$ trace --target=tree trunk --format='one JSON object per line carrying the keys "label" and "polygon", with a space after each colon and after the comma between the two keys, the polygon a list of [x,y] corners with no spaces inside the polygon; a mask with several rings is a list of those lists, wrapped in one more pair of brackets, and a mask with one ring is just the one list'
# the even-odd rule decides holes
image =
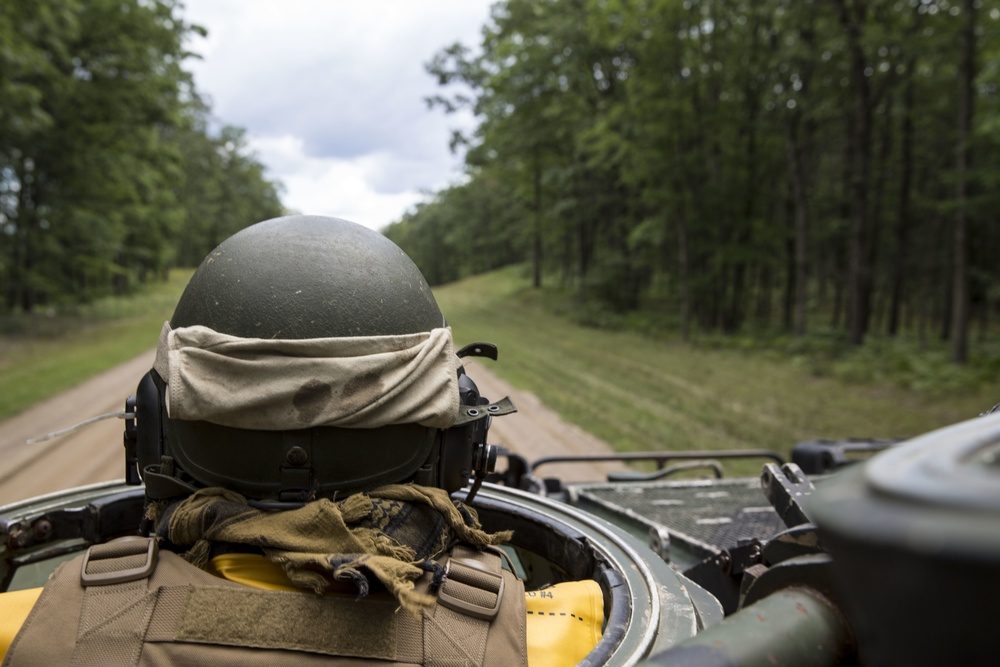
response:
{"label": "tree trunk", "polygon": [[[734,242],[738,248],[750,248],[754,242],[752,222],[757,209],[757,195],[760,184],[758,178],[758,119],[760,108],[758,86],[748,79],[745,83],[743,94],[745,102],[743,118],[745,119],[740,128],[740,135],[745,138],[743,153],[745,159],[743,171],[746,175],[742,218],[734,221],[736,226]],[[732,288],[723,330],[733,334],[741,328],[747,312],[747,276],[749,269],[749,262],[741,257],[736,260],[733,271]],[[749,59],[756,59],[759,44],[756,38],[759,32],[755,24]]]}
{"label": "tree trunk", "polygon": [[785,282],[783,304],[783,328],[787,331],[794,331],[797,314],[797,300],[798,290],[796,264],[797,259],[796,255],[797,245],[795,233],[795,219],[794,204],[790,203],[789,207],[793,209],[790,217],[792,226],[791,233],[786,234],[785,247]]}
{"label": "tree trunk", "polygon": [[968,174],[971,158],[971,131],[972,127],[975,71],[975,23],[976,15],[975,0],[964,0],[962,9],[964,16],[961,46],[962,50],[959,81],[957,142],[956,157],[956,212],[954,232],[951,326],[951,358],[954,363],[963,364],[968,360],[968,312],[969,308],[967,216]]}
{"label": "tree trunk", "polygon": [[542,213],[541,209],[542,191],[542,184],[541,163],[538,149],[536,146],[534,158],[534,193],[533,210],[534,216],[533,239],[533,287],[537,289],[542,287]]}
{"label": "tree trunk", "polygon": [[690,338],[691,315],[690,300],[689,272],[688,268],[689,254],[687,231],[683,219],[678,219],[678,262],[680,290],[680,309],[682,338],[684,342],[688,342]]}
{"label": "tree trunk", "polygon": [[787,126],[786,145],[790,179],[792,187],[794,246],[793,254],[794,278],[794,332],[796,336],[804,336],[806,332],[806,324],[808,265],[807,244],[807,225],[808,217],[805,178],[801,157],[801,147],[798,137],[799,113],[792,114]]}
{"label": "tree trunk", "polygon": [[848,285],[848,329],[850,342],[855,345],[863,344],[868,311],[870,304],[871,268],[868,264],[868,245],[870,221],[868,207],[870,172],[872,106],[870,84],[865,72],[867,64],[861,43],[864,6],[848,7],[847,0],[837,0],[841,23],[846,35],[851,64],[851,80],[854,102],[850,135],[848,139],[852,146],[853,162],[850,185],[851,203]]}
{"label": "tree trunk", "polygon": [[913,71],[916,58],[910,57],[906,64],[907,78],[903,102],[901,135],[902,149],[901,179],[897,211],[897,222],[895,232],[895,252],[892,258],[892,277],[890,310],[889,315],[888,334],[893,337],[898,334],[907,266],[906,259],[910,226],[912,178],[914,166],[913,161],[913,140],[914,136],[913,117],[914,90]]}
{"label": "tree trunk", "polygon": [[876,319],[874,328],[879,329],[884,301],[875,287],[876,279],[875,269],[879,264],[879,248],[882,236],[878,233],[882,221],[886,186],[890,158],[893,150],[893,128],[890,120],[893,115],[894,98],[890,95],[881,114],[885,119],[881,124],[881,134],[876,166],[874,170],[871,204],[869,213],[870,221],[865,241],[867,256],[866,264],[869,268],[868,279],[866,287],[867,299],[867,307],[864,312],[864,332],[872,329],[872,317]]}

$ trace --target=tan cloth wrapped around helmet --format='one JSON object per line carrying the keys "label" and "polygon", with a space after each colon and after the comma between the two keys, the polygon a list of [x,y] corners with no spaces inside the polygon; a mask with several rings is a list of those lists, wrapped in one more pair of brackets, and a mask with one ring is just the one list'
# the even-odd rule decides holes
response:
{"label": "tan cloth wrapped around helmet", "polygon": [[395,424],[418,424],[434,428],[449,428],[459,415],[458,372],[462,365],[454,350],[450,328],[438,328],[426,333],[388,336],[274,340],[235,337],[200,326],[172,329],[166,321],[161,332],[154,368],[167,383],[166,396],[168,415],[173,419],[207,421],[225,426],[254,430],[288,430],[322,426],[374,428]]}

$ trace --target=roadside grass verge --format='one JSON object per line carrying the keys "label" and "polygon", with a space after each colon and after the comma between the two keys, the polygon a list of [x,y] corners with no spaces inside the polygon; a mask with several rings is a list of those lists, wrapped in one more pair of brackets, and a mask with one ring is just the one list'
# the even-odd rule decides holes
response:
{"label": "roadside grass verge", "polygon": [[168,281],[152,284],[134,295],[101,299],[89,305],[75,308],[70,312],[9,316],[0,321],[3,333],[0,337],[0,419],[8,417],[43,399],[72,387],[86,379],[155,347],[163,322],[169,319],[175,305],[193,271],[171,271]]}
{"label": "roadside grass verge", "polygon": [[[530,391],[563,416],[622,451],[651,450],[711,450],[737,448],[768,448],[787,455],[796,441],[820,439],[909,437],[978,415],[1000,400],[1000,381],[958,388],[951,382],[940,392],[929,385],[917,388],[869,378],[853,379],[817,372],[799,356],[710,345],[690,345],[671,338],[655,338],[640,333],[582,327],[553,312],[552,293],[530,289],[521,269],[515,267],[437,288],[435,294],[460,346],[471,341],[489,341],[499,345],[499,362],[482,361],[518,388]],[[755,461],[746,471],[758,472],[760,464]]]}

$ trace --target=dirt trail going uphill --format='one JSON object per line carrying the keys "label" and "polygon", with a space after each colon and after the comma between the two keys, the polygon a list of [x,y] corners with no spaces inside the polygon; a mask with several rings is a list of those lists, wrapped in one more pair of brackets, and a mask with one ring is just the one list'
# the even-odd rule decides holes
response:
{"label": "dirt trail going uphill", "polygon": [[[125,398],[134,392],[139,380],[152,366],[154,353],[148,352],[95,377],[68,391],[40,403],[20,414],[0,423],[0,505],[68,488],[107,480],[122,479],[124,474],[123,420],[107,419],[53,440],[29,445],[26,440],[71,426],[96,415],[124,409]],[[489,441],[503,446],[531,461],[548,455],[611,452],[608,445],[575,426],[565,423],[532,394],[516,390],[487,370],[482,363],[467,363],[468,373],[477,383],[482,394],[494,401],[509,395],[520,409],[518,413],[493,420]],[[559,476],[568,481],[601,480],[608,470],[622,467],[594,464],[544,466],[539,472],[546,476]]]}

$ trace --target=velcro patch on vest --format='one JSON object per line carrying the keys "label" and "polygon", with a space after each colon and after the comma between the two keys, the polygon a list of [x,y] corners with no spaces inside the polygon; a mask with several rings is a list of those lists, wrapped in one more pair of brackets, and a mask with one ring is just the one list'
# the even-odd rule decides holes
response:
{"label": "velcro patch on vest", "polygon": [[150,629],[156,639],[270,649],[297,650],[330,655],[375,658],[394,660],[397,654],[396,601],[367,599],[363,601],[298,593],[201,586],[162,588],[157,609],[164,608],[163,621],[173,614],[168,610],[178,602],[178,594],[185,596],[178,619],[175,615],[174,631],[164,636],[155,612]]}

